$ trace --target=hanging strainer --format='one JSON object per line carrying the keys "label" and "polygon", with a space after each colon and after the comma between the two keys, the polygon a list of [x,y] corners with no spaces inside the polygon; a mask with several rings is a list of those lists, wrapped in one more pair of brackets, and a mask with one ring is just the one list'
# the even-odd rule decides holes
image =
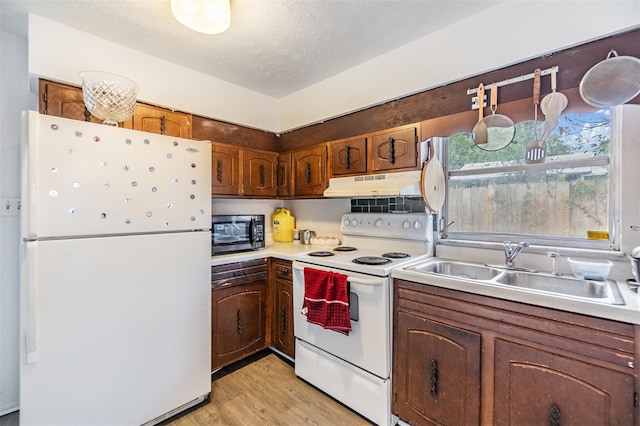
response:
{"label": "hanging strainer", "polygon": [[623,104],[640,94],[640,59],[629,56],[618,56],[615,50],[611,50],[606,59],[598,63],[588,70],[581,80],[579,88],[581,96],[586,103],[599,108],[609,106]]}
{"label": "hanging strainer", "polygon": [[84,71],[80,73],[83,82],[82,88],[85,106],[90,113],[103,121],[103,124],[117,126],[118,122],[122,122],[133,116],[139,86],[134,82],[124,77],[118,75],[97,71]]}

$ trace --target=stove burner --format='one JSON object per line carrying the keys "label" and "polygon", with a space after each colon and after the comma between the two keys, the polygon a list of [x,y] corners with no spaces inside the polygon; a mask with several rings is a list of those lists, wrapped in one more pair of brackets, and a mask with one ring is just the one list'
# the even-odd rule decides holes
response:
{"label": "stove burner", "polygon": [[308,256],[315,257],[327,257],[334,256],[335,254],[329,251],[315,251],[308,253]]}
{"label": "stove burner", "polygon": [[400,252],[390,252],[382,255],[383,257],[393,259],[405,258],[410,257],[410,255],[406,253]]}
{"label": "stove burner", "polygon": [[364,256],[366,257],[361,257],[355,258],[352,262],[361,264],[372,265],[381,265],[392,262],[391,261],[391,259],[382,257],[372,256]]}
{"label": "stove burner", "polygon": [[356,251],[357,249],[357,248],[350,246],[338,246],[333,249],[333,250],[337,252],[345,252]]}

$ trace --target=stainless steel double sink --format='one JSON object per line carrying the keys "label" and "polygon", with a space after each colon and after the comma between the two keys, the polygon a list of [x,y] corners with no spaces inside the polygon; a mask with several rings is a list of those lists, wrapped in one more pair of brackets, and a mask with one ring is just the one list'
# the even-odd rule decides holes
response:
{"label": "stainless steel double sink", "polygon": [[580,279],[572,276],[561,276],[539,272],[523,270],[516,268],[501,267],[441,259],[434,259],[405,269],[413,271],[473,281],[481,283],[506,286],[527,291],[549,293],[563,297],[586,299],[590,301],[615,305],[624,305],[624,301],[615,281],[609,280],[600,281]]}

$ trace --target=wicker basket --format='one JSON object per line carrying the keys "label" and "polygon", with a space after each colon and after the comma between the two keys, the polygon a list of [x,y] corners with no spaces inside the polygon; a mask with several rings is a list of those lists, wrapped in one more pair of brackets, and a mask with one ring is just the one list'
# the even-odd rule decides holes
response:
{"label": "wicker basket", "polygon": [[122,122],[133,116],[139,86],[134,82],[128,79],[118,75],[97,71],[84,71],[80,73],[83,83],[82,87],[84,102],[87,109],[91,114],[102,120],[104,124],[117,126],[118,122]]}

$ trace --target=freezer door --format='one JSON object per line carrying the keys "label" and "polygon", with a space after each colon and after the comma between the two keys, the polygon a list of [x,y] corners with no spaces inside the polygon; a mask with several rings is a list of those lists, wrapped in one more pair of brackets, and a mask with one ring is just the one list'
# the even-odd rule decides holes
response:
{"label": "freezer door", "polygon": [[197,141],[44,115],[29,111],[23,115],[22,180],[22,238],[31,240],[54,237],[161,232],[210,228],[211,147],[209,142]]}
{"label": "freezer door", "polygon": [[32,242],[22,243],[23,258],[21,332],[20,422],[24,425],[140,425],[210,392],[210,232],[184,233]]}

